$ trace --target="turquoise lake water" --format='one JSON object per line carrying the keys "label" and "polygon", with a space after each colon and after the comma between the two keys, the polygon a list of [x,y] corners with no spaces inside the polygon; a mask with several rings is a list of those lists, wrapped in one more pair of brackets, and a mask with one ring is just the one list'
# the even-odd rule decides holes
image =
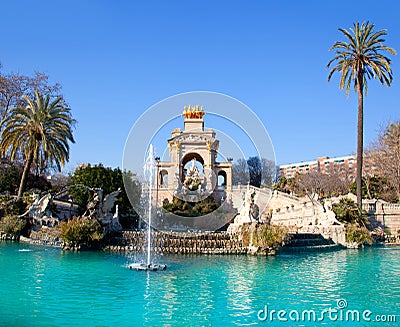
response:
{"label": "turquoise lake water", "polygon": [[[400,247],[385,248],[381,247],[320,253],[284,254],[272,257],[236,256],[163,256],[159,262],[168,264],[168,270],[159,272],[133,272],[126,267],[133,260],[126,256],[98,252],[66,253],[59,249],[1,242],[0,247],[0,326],[248,326],[252,325],[269,326],[400,326]],[[273,310],[286,310],[279,317],[288,321],[279,321]],[[358,311],[361,316],[358,322],[353,317],[349,310]],[[392,314],[398,323],[378,322],[373,320],[393,320]],[[304,310],[314,310],[316,318],[309,314]],[[326,315],[331,309],[331,316]]]}

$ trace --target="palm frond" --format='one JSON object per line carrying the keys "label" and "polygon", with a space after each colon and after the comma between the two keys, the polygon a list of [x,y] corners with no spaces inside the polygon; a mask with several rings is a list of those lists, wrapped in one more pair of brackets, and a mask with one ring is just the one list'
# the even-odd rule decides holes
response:
{"label": "palm frond", "polygon": [[[383,51],[395,55],[397,51],[382,44],[386,41],[383,37],[388,33],[384,30],[374,31],[375,25],[368,22],[359,23],[355,22],[352,27],[347,30],[342,28],[337,29],[345,36],[346,41],[336,41],[329,50],[335,50],[335,56],[328,62],[327,66],[330,70],[328,76],[328,81],[330,81],[335,72],[341,73],[339,85],[340,89],[346,89],[346,96],[348,96],[352,84],[355,89],[362,83],[363,90],[367,94],[368,86],[367,81],[371,79],[378,79],[381,84],[389,86],[393,79],[391,68],[391,60],[382,54]],[[363,80],[358,80],[361,75]]]}
{"label": "palm frond", "polygon": [[42,95],[35,89],[33,98],[23,96],[27,106],[13,108],[10,113],[3,122],[4,126],[0,143],[0,154],[9,154],[12,161],[18,153],[23,153],[26,159],[32,151],[34,154],[34,159],[42,165],[55,166],[60,170],[62,166],[69,160],[69,142],[75,143],[72,132],[72,127],[75,122],[71,114],[70,109],[65,107],[61,98],[51,99],[49,95]]}

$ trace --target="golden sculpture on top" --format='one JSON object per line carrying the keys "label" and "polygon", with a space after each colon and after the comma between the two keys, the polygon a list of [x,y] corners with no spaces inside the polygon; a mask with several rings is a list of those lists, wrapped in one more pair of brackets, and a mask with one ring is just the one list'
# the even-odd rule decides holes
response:
{"label": "golden sculpture on top", "polygon": [[200,119],[206,114],[204,110],[204,106],[201,106],[197,105],[193,106],[189,104],[189,105],[184,107],[184,110],[182,115],[186,117],[184,118],[191,119]]}

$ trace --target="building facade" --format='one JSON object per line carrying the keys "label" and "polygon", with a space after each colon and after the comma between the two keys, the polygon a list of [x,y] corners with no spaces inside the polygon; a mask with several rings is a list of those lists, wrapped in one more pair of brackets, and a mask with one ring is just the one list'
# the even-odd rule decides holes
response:
{"label": "building facade", "polygon": [[319,172],[325,174],[338,174],[346,177],[350,179],[350,180],[354,180],[356,176],[356,162],[357,164],[356,156],[350,155],[351,156],[336,157],[332,158],[326,157],[322,157],[315,159],[317,160],[288,164],[279,166],[279,177],[292,178],[296,176],[296,174],[304,174],[310,172]]}

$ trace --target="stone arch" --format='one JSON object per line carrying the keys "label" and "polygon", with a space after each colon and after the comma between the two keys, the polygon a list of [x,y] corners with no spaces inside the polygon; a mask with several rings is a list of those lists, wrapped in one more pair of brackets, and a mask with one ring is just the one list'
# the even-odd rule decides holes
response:
{"label": "stone arch", "polygon": [[227,186],[227,173],[223,170],[219,170],[217,176],[217,186],[223,188]]}
{"label": "stone arch", "polygon": [[168,186],[168,171],[164,169],[162,169],[159,173],[159,177],[158,175],[159,181],[159,186],[162,188],[167,188]]}
{"label": "stone arch", "polygon": [[204,160],[202,156],[198,153],[194,152],[189,152],[191,153],[188,153],[183,157],[181,163],[183,168],[189,161],[190,161],[194,158],[195,160],[199,162],[204,166]]}
{"label": "stone arch", "polygon": [[201,165],[200,170],[200,175],[203,175],[204,173],[204,160],[202,156],[198,153],[194,152],[189,152],[191,153],[187,153],[182,159],[181,164],[181,180],[184,181],[186,173],[185,172],[189,163],[194,159]]}

